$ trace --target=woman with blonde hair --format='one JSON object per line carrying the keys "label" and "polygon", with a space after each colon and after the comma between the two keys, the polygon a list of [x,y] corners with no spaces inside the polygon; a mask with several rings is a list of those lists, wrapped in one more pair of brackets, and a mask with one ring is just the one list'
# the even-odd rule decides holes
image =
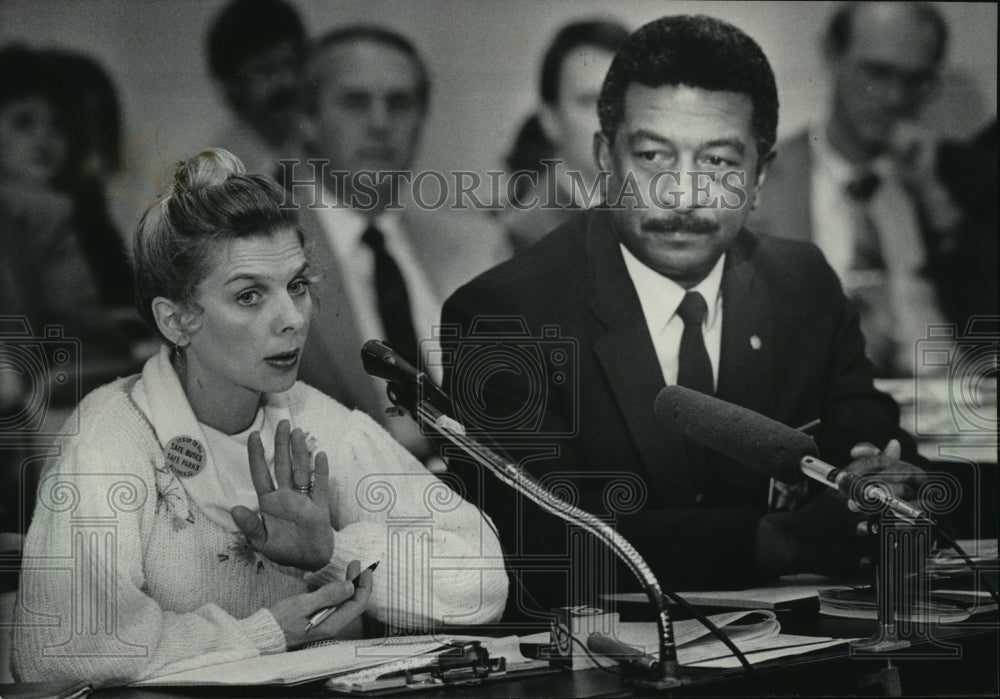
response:
{"label": "woman with blonde hair", "polygon": [[[482,623],[500,616],[508,589],[499,544],[481,514],[426,470],[366,415],[349,409],[295,379],[314,301],[309,288],[313,276],[294,211],[282,208],[283,192],[271,178],[246,174],[240,161],[226,150],[210,149],[179,165],[171,191],[144,215],[131,248],[139,311],[165,342],[139,375],[121,379],[86,396],[76,412],[79,428],[43,475],[34,519],[27,536],[14,642],[14,673],[24,680],[82,678],[100,684],[130,681],[192,667],[291,649],[311,641],[359,634],[362,611],[393,627],[425,628],[437,623]],[[307,629],[309,618],[328,605],[340,605],[324,622]],[[351,584],[363,566],[382,563]]]}

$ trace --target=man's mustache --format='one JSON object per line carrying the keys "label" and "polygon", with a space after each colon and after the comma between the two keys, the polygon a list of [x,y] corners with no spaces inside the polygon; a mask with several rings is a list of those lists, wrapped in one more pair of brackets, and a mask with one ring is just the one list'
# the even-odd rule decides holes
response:
{"label": "man's mustache", "polygon": [[719,231],[719,225],[715,220],[703,218],[692,215],[671,214],[666,216],[647,219],[642,222],[641,229],[646,232],[665,233],[681,232],[700,233],[713,233]]}
{"label": "man's mustache", "polygon": [[266,108],[270,111],[276,111],[289,109],[296,106],[297,95],[294,89],[278,89],[273,92],[266,98],[265,102]]}

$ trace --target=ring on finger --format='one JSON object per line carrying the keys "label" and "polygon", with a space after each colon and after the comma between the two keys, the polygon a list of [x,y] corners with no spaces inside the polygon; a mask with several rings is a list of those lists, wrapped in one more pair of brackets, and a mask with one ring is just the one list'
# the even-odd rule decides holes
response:
{"label": "ring on finger", "polygon": [[293,483],[293,489],[297,492],[305,494],[310,494],[313,488],[314,480],[311,473],[307,485],[300,485]]}

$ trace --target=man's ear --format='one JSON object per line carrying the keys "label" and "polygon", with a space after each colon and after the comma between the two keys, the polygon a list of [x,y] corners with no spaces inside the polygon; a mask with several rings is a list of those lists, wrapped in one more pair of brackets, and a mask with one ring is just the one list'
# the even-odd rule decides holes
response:
{"label": "man's ear", "polygon": [[614,171],[613,164],[612,143],[603,132],[599,131],[594,134],[593,148],[595,161],[599,170]]}
{"label": "man's ear", "polygon": [[563,141],[563,135],[561,126],[558,115],[555,108],[543,102],[537,112],[540,125],[545,135],[557,148],[561,146]]}
{"label": "man's ear", "polygon": [[228,107],[237,113],[242,115],[243,107],[241,88],[234,80],[223,80],[216,78],[214,81],[218,91],[222,94]]}
{"label": "man's ear", "polygon": [[154,298],[151,304],[153,314],[160,332],[174,346],[184,347],[190,342],[190,338],[200,327],[200,314],[184,305],[163,297],[159,296]]}
{"label": "man's ear", "polygon": [[316,152],[317,135],[316,114],[314,109],[302,108],[299,112],[299,117],[297,120],[297,130],[302,142],[306,145],[308,150]]}
{"label": "man's ear", "polygon": [[771,166],[776,156],[776,152],[773,148],[770,152],[763,157],[758,167],[756,179],[752,194],[755,206],[761,190],[765,182]]}

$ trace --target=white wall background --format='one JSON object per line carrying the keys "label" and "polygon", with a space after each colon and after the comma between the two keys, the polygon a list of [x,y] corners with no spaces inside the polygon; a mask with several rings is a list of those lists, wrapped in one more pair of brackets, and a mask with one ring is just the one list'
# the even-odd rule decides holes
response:
{"label": "white wall background", "polygon": [[[721,17],[744,29],[760,43],[775,68],[782,102],[779,135],[788,135],[824,111],[826,80],[818,41],[835,4],[823,2],[708,2],[643,0],[294,0],[310,32],[316,36],[339,24],[364,21],[387,25],[408,34],[425,54],[433,75],[432,111],[417,167],[484,170],[498,166],[520,121],[533,108],[540,58],[553,33],[565,22],[583,17],[604,17],[620,20],[633,28],[664,14],[699,13]],[[88,52],[103,62],[118,86],[125,116],[127,164],[116,194],[116,213],[124,229],[130,229],[171,173],[172,163],[204,146],[226,121],[225,109],[209,77],[204,50],[205,29],[227,0],[4,0],[0,5],[0,44],[15,40],[38,46],[59,46]],[[926,114],[927,123],[954,137],[968,136],[997,112],[997,5],[982,3],[938,3],[952,31],[948,87]]]}

